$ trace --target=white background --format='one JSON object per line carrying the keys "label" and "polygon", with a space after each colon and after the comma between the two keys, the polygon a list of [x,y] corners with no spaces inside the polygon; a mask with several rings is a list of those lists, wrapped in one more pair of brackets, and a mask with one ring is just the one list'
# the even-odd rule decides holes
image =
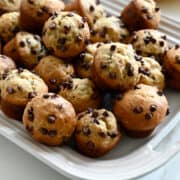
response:
{"label": "white background", "polygon": [[[11,143],[7,140],[0,136],[0,180],[67,180],[67,179],[45,165],[40,162],[30,155],[19,148],[15,145]],[[180,180],[180,153],[167,164],[158,170],[140,179],[143,180],[171,180],[169,179],[176,180]],[[180,0],[159,0],[161,6],[164,12],[175,19],[180,21]],[[172,137],[167,138],[167,141],[169,141],[169,138],[173,139],[176,137],[176,139],[180,138],[180,127],[177,127],[176,134],[176,136]],[[166,142],[163,143],[166,144]]]}

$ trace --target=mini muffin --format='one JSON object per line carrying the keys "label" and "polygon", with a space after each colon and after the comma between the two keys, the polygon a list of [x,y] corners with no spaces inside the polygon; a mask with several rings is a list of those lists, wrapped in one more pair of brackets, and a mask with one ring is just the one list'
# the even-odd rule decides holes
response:
{"label": "mini muffin", "polygon": [[51,53],[58,57],[63,58],[68,58],[76,56],[83,51],[86,45],[86,43],[89,39],[90,38],[90,34],[88,25],[84,20],[83,18],[76,14],[71,12],[61,12],[54,14],[45,24],[43,31],[43,41],[44,43]]}
{"label": "mini muffin", "polygon": [[162,72],[162,68],[158,62],[155,59],[147,57],[143,57],[140,62],[141,62],[141,65],[139,69],[140,76],[140,80],[139,83],[141,84],[145,84],[153,86],[155,86],[160,89],[164,89],[165,85],[165,81],[164,74]]}
{"label": "mini muffin", "polygon": [[138,54],[144,56],[152,56],[156,57],[157,60],[162,61],[164,55],[168,49],[168,43],[166,40],[166,36],[162,33],[156,30],[141,30],[136,32],[135,32],[132,38],[132,42],[133,46],[137,53]]}
{"label": "mini muffin", "polygon": [[175,89],[180,90],[180,46],[178,45],[174,46],[176,47],[170,49],[167,53],[164,58],[164,66],[166,73],[167,84],[171,87]]}
{"label": "mini muffin", "polygon": [[28,31],[33,32],[37,32],[35,33],[41,32],[42,29],[45,22],[46,21],[47,21],[50,16],[51,16],[56,12],[58,12],[64,9],[64,3],[60,0],[23,0],[21,4],[20,13],[20,21],[23,28]]}
{"label": "mini muffin", "polygon": [[97,108],[99,107],[101,102],[101,98],[100,94],[97,90],[95,86],[92,81],[88,79],[83,79],[73,78],[70,80],[65,82],[60,86],[60,90],[59,95],[60,95],[72,103],[76,111],[76,112],[80,112],[84,111],[88,108],[90,107],[93,108]]}
{"label": "mini muffin", "polygon": [[97,49],[98,48],[104,43],[93,43],[95,44],[90,44],[86,46],[85,50],[79,55],[78,60],[78,61],[75,67],[76,67],[77,74],[82,78],[87,78],[91,79],[92,78],[91,71],[91,67],[93,63],[95,53]]}
{"label": "mini muffin", "polygon": [[91,109],[91,108],[86,111],[81,113],[77,116],[78,121],[77,122],[77,127],[75,133],[75,140],[78,150],[82,153],[88,156],[93,157],[99,157],[104,155],[113,149],[117,144],[120,141],[121,135],[118,129],[118,127],[116,119],[112,113],[111,112],[104,109]]}
{"label": "mini muffin", "polygon": [[114,16],[110,16],[112,17],[105,17],[98,19],[92,27],[91,32],[91,41],[94,42],[125,42],[125,41],[129,35],[129,33],[128,31],[122,23],[121,25],[120,19]]}
{"label": "mini muffin", "polygon": [[9,117],[14,119],[21,120],[23,112],[25,107],[28,102],[29,101],[37,95],[41,93],[45,93],[49,91],[46,85],[43,80],[34,74],[27,70],[19,69],[17,70],[13,70],[9,72],[6,76],[6,78],[2,81],[1,88],[1,107],[3,112]]}
{"label": "mini muffin", "polygon": [[0,14],[2,14],[6,12],[9,12],[18,11],[20,7],[21,0],[0,0]]}
{"label": "mini muffin", "polygon": [[94,0],[71,0],[70,3],[67,4],[65,8],[66,11],[74,11],[81,15],[81,16],[86,18],[88,22],[89,25],[92,26],[96,20],[106,16],[105,10],[99,2],[100,1]]}
{"label": "mini muffin", "polygon": [[6,13],[1,16],[0,17],[0,36],[3,43],[6,43],[14,37],[15,37],[16,33],[21,30],[20,29],[19,16],[20,16],[19,12],[9,12],[11,13]]}
{"label": "mini muffin", "polygon": [[0,55],[0,81],[4,79],[5,79],[5,78],[9,71],[14,70],[12,69],[16,69],[16,65],[12,59],[4,55]]}
{"label": "mini muffin", "polygon": [[34,139],[41,143],[51,146],[56,146],[61,145],[66,142],[70,138],[76,127],[77,122],[76,117],[75,111],[72,105],[67,101],[63,98],[53,93],[46,93],[48,94],[43,93],[43,94],[37,96],[30,101],[27,105],[24,112],[23,117],[23,123],[26,129],[31,135]]}
{"label": "mini muffin", "polygon": [[156,127],[163,121],[168,111],[168,102],[166,98],[161,90],[159,90],[154,86],[144,85],[142,84],[137,86],[135,89],[131,90],[128,91],[123,94],[119,94],[116,99],[114,105],[113,110],[120,123],[124,129],[127,134],[128,135],[134,137],[139,137],[140,138],[145,137],[151,134]]}
{"label": "mini muffin", "polygon": [[59,85],[63,83],[63,82],[68,80],[71,79],[74,74],[74,69],[72,65],[64,62],[60,59],[53,56],[47,56],[43,58],[42,58],[39,63],[35,68],[35,72],[40,75],[41,78],[45,81],[48,86],[50,91],[56,91],[59,89]]}
{"label": "mini muffin", "polygon": [[138,72],[139,64],[135,59],[135,54],[133,49],[131,45],[127,45],[119,43],[108,43],[110,44],[105,44],[99,47],[96,51],[92,68],[92,72],[95,77],[94,79],[96,84],[107,88],[107,89],[118,90],[126,90],[133,87],[138,83],[139,79],[139,74]]}
{"label": "mini muffin", "polygon": [[35,67],[39,62],[42,57],[46,56],[47,52],[41,40],[40,36],[36,35],[26,32],[18,32],[15,37],[5,45],[4,50],[4,54],[14,59],[17,64],[17,65],[22,66],[28,69],[31,69]]}
{"label": "mini muffin", "polygon": [[123,10],[121,14],[121,18],[124,23],[128,28],[131,31],[143,29],[157,29],[160,23],[160,17],[161,13],[160,12],[160,8],[158,8],[155,1],[153,0],[146,0],[148,1],[142,0],[132,0]]}

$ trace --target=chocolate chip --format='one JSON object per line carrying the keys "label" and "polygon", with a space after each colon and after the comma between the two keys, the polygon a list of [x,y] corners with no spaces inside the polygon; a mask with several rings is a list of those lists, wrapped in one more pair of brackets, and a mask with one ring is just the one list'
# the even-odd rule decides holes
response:
{"label": "chocolate chip", "polygon": [[78,35],[75,40],[75,41],[79,43],[80,42],[82,42],[83,38],[79,35]]}
{"label": "chocolate chip", "polygon": [[102,132],[99,132],[98,135],[103,138],[106,138],[106,133]]}
{"label": "chocolate chip", "polygon": [[92,30],[90,30],[91,35],[94,36],[96,35],[96,31]]}
{"label": "chocolate chip", "polygon": [[55,137],[57,134],[57,130],[50,130],[48,133],[49,136],[51,137]]}
{"label": "chocolate chip", "polygon": [[143,108],[140,106],[136,106],[133,110],[134,113],[139,114],[143,112]]}
{"label": "chocolate chip", "polygon": [[113,80],[115,80],[117,77],[116,73],[114,72],[109,72],[109,78]]}
{"label": "chocolate chip", "polygon": [[98,125],[101,123],[95,118],[94,117],[93,122]]}
{"label": "chocolate chip", "polygon": [[62,45],[64,45],[66,42],[66,38],[60,38],[59,40],[58,38],[58,43]]}
{"label": "chocolate chip", "polygon": [[160,11],[160,9],[161,8],[157,7],[155,9],[156,12]]}
{"label": "chocolate chip", "polygon": [[135,60],[138,61],[142,61],[142,56],[136,55],[135,56]]}
{"label": "chocolate chip", "polygon": [[49,95],[48,94],[44,94],[43,97],[44,99],[48,99],[49,97]]}
{"label": "chocolate chip", "polygon": [[176,44],[175,46],[175,50],[176,49],[180,48],[180,46]]}
{"label": "chocolate chip", "polygon": [[160,96],[163,96],[164,95],[163,91],[159,90],[158,92],[157,90],[157,94]]}
{"label": "chocolate chip", "polygon": [[30,107],[27,111],[28,116],[28,120],[33,122],[34,120],[34,112],[33,107]]}
{"label": "chocolate chip", "polygon": [[162,39],[167,40],[167,36],[165,35],[161,36]]}
{"label": "chocolate chip", "polygon": [[23,72],[24,70],[24,69],[20,67],[19,66],[18,71],[19,74]]}
{"label": "chocolate chip", "polygon": [[50,84],[54,84],[53,85],[57,83],[57,80],[55,79],[50,79],[49,83],[50,81]]}
{"label": "chocolate chip", "polygon": [[107,132],[108,136],[112,137],[110,138],[115,138],[117,135],[117,133],[111,132],[112,133],[108,132],[108,134]]}
{"label": "chocolate chip", "polygon": [[92,108],[88,108],[87,111],[88,114],[95,112],[94,111]]}
{"label": "chocolate chip", "polygon": [[153,118],[153,114],[151,113],[146,113],[145,115],[145,119],[148,120],[152,119]]}
{"label": "chocolate chip", "polygon": [[89,11],[92,12],[95,10],[94,6],[91,5],[89,8]]}
{"label": "chocolate chip", "polygon": [[160,41],[159,44],[162,48],[164,45],[164,41]]}
{"label": "chocolate chip", "polygon": [[72,13],[68,13],[67,16],[69,17],[73,17],[75,15]]}
{"label": "chocolate chip", "polygon": [[48,134],[48,130],[45,128],[41,128],[38,130],[42,133],[40,134],[47,135]]}
{"label": "chocolate chip", "polygon": [[79,24],[79,27],[80,29],[85,27],[85,26],[84,22],[83,22]]}
{"label": "chocolate chip", "polygon": [[69,90],[73,88],[73,82],[71,81],[67,81],[62,84],[64,88],[69,89]]}
{"label": "chocolate chip", "polygon": [[111,51],[115,51],[116,47],[115,45],[111,45],[110,50]]}
{"label": "chocolate chip", "polygon": [[100,33],[99,32],[100,37],[105,38],[106,35],[108,30],[107,27],[104,27]]}
{"label": "chocolate chip", "polygon": [[103,63],[100,64],[101,69],[106,69],[107,67],[107,65]]}
{"label": "chocolate chip", "polygon": [[143,54],[142,53],[142,51],[140,50],[136,50],[136,53],[139,55]]}
{"label": "chocolate chip", "polygon": [[48,115],[48,123],[50,124],[54,124],[56,120],[56,116],[54,115]]}
{"label": "chocolate chip", "polygon": [[64,105],[61,104],[57,105],[57,109],[60,110],[64,109],[63,108],[63,106]]}
{"label": "chocolate chip", "polygon": [[108,117],[109,115],[107,111],[104,111],[103,114],[104,117]]}
{"label": "chocolate chip", "polygon": [[70,32],[71,28],[71,26],[65,25],[64,28],[65,34],[68,34]]}
{"label": "chocolate chip", "polygon": [[13,88],[9,87],[7,89],[8,94],[14,94],[15,92],[15,90]]}
{"label": "chocolate chip", "polygon": [[36,55],[37,53],[35,49],[33,48],[31,48],[31,54]]}
{"label": "chocolate chip", "polygon": [[133,76],[134,74],[134,69],[130,63],[127,63],[125,69],[126,67],[127,73],[128,76]]}
{"label": "chocolate chip", "polygon": [[41,10],[45,12],[46,13],[50,12],[49,11],[49,8],[47,6],[43,6],[42,8],[41,6]]}
{"label": "chocolate chip", "polygon": [[52,30],[56,29],[56,24],[57,23],[53,22],[51,24],[50,22],[49,28]]}
{"label": "chocolate chip", "polygon": [[87,136],[91,134],[91,130],[87,127],[83,127],[82,130],[83,134]]}
{"label": "chocolate chip", "polygon": [[34,0],[28,0],[29,4],[34,4]]}
{"label": "chocolate chip", "polygon": [[150,107],[150,111],[153,112],[157,111],[157,105],[151,105]]}
{"label": "chocolate chip", "polygon": [[148,13],[148,9],[145,7],[144,7],[141,9],[142,13],[147,14]]}
{"label": "chocolate chip", "polygon": [[20,41],[19,45],[21,46],[19,47],[25,47],[26,45],[24,41]]}
{"label": "chocolate chip", "polygon": [[150,20],[154,17],[152,16],[148,15],[146,16],[148,20]]}
{"label": "chocolate chip", "polygon": [[35,92],[29,92],[28,95],[28,99],[31,99],[35,97],[36,95],[37,97],[37,93]]}
{"label": "chocolate chip", "polygon": [[80,57],[81,60],[83,60],[86,55],[86,53],[84,52],[82,52],[79,57]]}
{"label": "chocolate chip", "polygon": [[95,118],[99,117],[98,116],[98,112],[94,111],[92,113],[92,117]]}
{"label": "chocolate chip", "polygon": [[40,17],[44,15],[44,13],[42,9],[39,9],[37,12],[37,16],[39,16]]}
{"label": "chocolate chip", "polygon": [[141,88],[141,87],[137,85],[133,88],[136,90],[142,89]]}
{"label": "chocolate chip", "polygon": [[170,113],[170,109],[168,108],[166,112],[166,116],[168,116]]}
{"label": "chocolate chip", "polygon": [[141,73],[147,76],[150,76],[151,73],[150,70],[144,67],[139,67],[139,73]]}

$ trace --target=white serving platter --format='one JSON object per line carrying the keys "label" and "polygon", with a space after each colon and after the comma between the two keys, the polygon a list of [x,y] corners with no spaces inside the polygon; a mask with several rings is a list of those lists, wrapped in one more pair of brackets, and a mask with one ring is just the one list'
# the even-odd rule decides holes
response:
{"label": "white serving platter", "polygon": [[[51,148],[40,144],[34,141],[27,133],[20,122],[12,120],[4,116],[3,113],[0,113],[0,134],[46,164],[60,173],[72,179],[99,180],[122,180],[133,179],[148,173],[161,166],[174,156],[174,155],[180,151],[180,141],[169,147],[162,152],[156,151],[156,147],[177,125],[180,121],[180,93],[172,90],[167,90],[166,94],[170,103],[171,113],[159,127],[155,131],[150,137],[138,140],[125,137],[123,139],[115,149],[104,157],[97,159],[90,159],[80,154],[68,146]],[[162,19],[160,30],[161,31],[167,34],[169,42],[172,44],[180,44],[180,37],[179,33],[180,29],[180,23],[163,16]],[[115,15],[119,15],[120,10],[124,7],[124,1],[116,0],[101,0],[101,1],[108,13]]]}

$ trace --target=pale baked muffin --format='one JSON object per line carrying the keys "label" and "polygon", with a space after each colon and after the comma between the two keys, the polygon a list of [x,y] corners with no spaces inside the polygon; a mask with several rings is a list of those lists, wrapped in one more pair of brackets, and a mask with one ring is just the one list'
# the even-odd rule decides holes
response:
{"label": "pale baked muffin", "polygon": [[175,89],[180,90],[180,46],[178,45],[176,45],[176,46],[170,49],[167,53],[164,58],[164,65],[163,63],[166,72],[166,76],[167,84],[171,87]]}
{"label": "pale baked muffin", "polygon": [[76,119],[76,115],[73,106],[67,101],[63,98],[57,95],[58,94],[48,93],[44,93],[42,94],[37,96],[30,101],[27,105],[24,112],[23,117],[23,123],[28,132],[29,132],[34,139],[41,143],[51,146],[56,146],[61,145],[67,141],[70,138],[76,127],[77,120]]}
{"label": "pale baked muffin", "polygon": [[118,95],[115,101],[114,105],[113,110],[117,118],[121,124],[127,134],[128,135],[134,137],[139,137],[140,138],[145,137],[151,134],[154,129],[163,121],[168,111],[168,102],[166,98],[161,90],[159,90],[154,86],[145,85],[141,84],[142,85],[137,85],[135,89],[131,90],[128,91],[123,94]]}
{"label": "pale baked muffin", "polygon": [[139,64],[135,59],[135,54],[133,49],[131,45],[127,45],[119,43],[108,43],[110,44],[105,44],[99,47],[96,51],[92,68],[92,72],[95,77],[93,79],[98,86],[98,83],[102,89],[102,86],[108,88],[106,89],[119,90],[126,90],[133,87],[138,83],[139,79],[139,74],[138,72]]}
{"label": "pale baked muffin", "polygon": [[109,16],[111,17],[104,17],[97,20],[93,26],[92,24],[91,31],[91,41],[94,42],[125,42],[125,41],[129,35],[129,33],[127,29],[125,27],[120,21],[120,19],[114,16]]}
{"label": "pale baked muffin", "polygon": [[48,86],[50,91],[57,91],[59,88],[60,84],[64,83],[63,82],[68,80],[71,79],[74,74],[74,70],[73,65],[63,62],[61,59],[57,58],[54,56],[47,56],[43,58],[42,58],[39,63],[35,68],[35,72],[40,75],[41,78],[45,81]]}
{"label": "pale baked muffin", "polygon": [[113,149],[121,139],[121,135],[118,129],[118,127],[116,119],[112,113],[111,112],[104,109],[89,109],[86,111],[81,113],[76,117],[78,118],[76,131],[75,132],[75,140],[78,150],[82,153],[88,156],[93,157],[99,157],[104,155]]}
{"label": "pale baked muffin", "polygon": [[162,60],[164,55],[168,49],[168,43],[166,40],[166,36],[162,33],[156,30],[152,30],[148,29],[146,30],[142,30],[135,32],[132,38],[132,42],[133,46],[137,53],[138,54],[144,56],[152,56],[156,57],[157,60],[161,62]]}
{"label": "pale baked muffin", "polygon": [[155,59],[147,57],[142,57],[141,64],[140,68],[139,66],[140,79],[139,83],[142,84],[146,84],[148,85],[155,86],[160,89],[164,89],[165,85],[165,78],[163,73],[162,72],[162,68],[158,62]]}
{"label": "pale baked muffin", "polygon": [[94,0],[71,0],[70,3],[67,4],[65,8],[66,11],[73,11],[79,14],[87,19],[89,25],[92,26],[96,21],[96,20],[106,16],[106,15],[105,11],[103,7],[99,2],[100,1]]}
{"label": "pale baked muffin", "polygon": [[31,69],[35,67],[39,62],[41,58],[47,55],[47,53],[46,49],[43,44],[39,35],[32,34],[27,32],[18,32],[15,37],[5,45],[4,50],[3,49],[4,54],[12,58],[18,64],[16,65],[22,66],[28,69]]}
{"label": "pale baked muffin", "polygon": [[91,80],[87,79],[83,79],[73,78],[72,79],[68,81],[63,83],[60,87],[60,90],[59,95],[60,95],[72,103],[76,111],[76,112],[80,112],[84,111],[88,108],[90,107],[93,108],[97,108],[100,106],[101,100],[101,96],[100,94]]}
{"label": "pale baked muffin", "polygon": [[121,18],[124,23],[128,28],[131,31],[143,29],[157,29],[160,23],[160,14],[161,16],[160,8],[158,8],[156,2],[153,0],[132,0],[123,10],[121,14]]}
{"label": "pale baked muffin", "polygon": [[39,94],[48,92],[48,89],[46,85],[43,80],[34,74],[27,70],[19,69],[17,70],[13,70],[8,73],[6,77],[2,82],[1,87],[1,107],[3,112],[9,117],[14,119],[21,120],[22,116],[22,114],[27,103],[33,98],[37,95]]}
{"label": "pale baked muffin", "polygon": [[20,20],[22,27],[26,30],[34,33],[35,31],[36,33],[41,32],[41,31],[45,22],[46,21],[47,21],[50,16],[51,16],[56,12],[58,12],[64,9],[64,5],[63,1],[59,0],[23,0],[21,4],[20,13],[21,13]]}
{"label": "pale baked muffin", "polygon": [[1,0],[0,3],[0,14],[7,12],[9,12],[18,11],[20,7],[21,0]]}
{"label": "pale baked muffin", "polygon": [[19,12],[8,12],[10,13],[6,13],[1,16],[0,17],[0,36],[3,43],[6,43],[14,37],[19,30],[20,32],[20,27],[19,16],[20,16]]}
{"label": "pale baked muffin", "polygon": [[79,55],[77,63],[75,67],[76,69],[76,71],[79,76],[79,77],[83,78],[87,78],[91,79],[92,78],[91,71],[91,67],[93,63],[95,53],[97,49],[98,48],[104,43],[93,43],[95,44],[90,44],[86,46],[85,50]]}
{"label": "pale baked muffin", "polygon": [[87,24],[82,17],[77,14],[70,12],[61,12],[54,14],[45,24],[45,25],[43,29],[43,41],[44,43],[51,53],[58,57],[63,58],[68,58],[76,56],[81,52],[83,51],[86,45],[86,43],[90,36],[89,28]]}

